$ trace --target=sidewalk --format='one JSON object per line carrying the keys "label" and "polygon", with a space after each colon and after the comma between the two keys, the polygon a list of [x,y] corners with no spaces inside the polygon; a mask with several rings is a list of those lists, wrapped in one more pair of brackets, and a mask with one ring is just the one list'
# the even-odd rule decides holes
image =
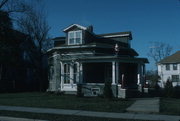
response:
{"label": "sidewalk", "polygon": [[180,120],[180,116],[163,115],[149,114],[143,114],[127,113],[120,113],[104,112],[85,111],[79,110],[71,110],[59,109],[43,108],[39,108],[25,107],[9,106],[0,106],[0,110],[15,111],[27,112],[38,113],[45,113],[52,114],[69,115],[84,116],[93,117],[97,117],[110,118],[127,119],[133,119],[150,120],[156,120],[173,121],[178,121]]}
{"label": "sidewalk", "polygon": [[12,117],[0,116],[0,121],[48,121],[46,120],[40,120],[34,119],[20,118]]}
{"label": "sidewalk", "polygon": [[125,110],[129,111],[127,112],[131,112],[146,113],[159,113],[159,98],[143,98],[145,99],[140,98],[142,99],[137,99],[134,104],[133,104]]}

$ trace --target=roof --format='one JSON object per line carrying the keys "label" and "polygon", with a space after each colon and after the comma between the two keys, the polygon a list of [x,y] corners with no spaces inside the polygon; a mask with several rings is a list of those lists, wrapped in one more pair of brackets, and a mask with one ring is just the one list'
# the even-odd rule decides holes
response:
{"label": "roof", "polygon": [[127,32],[120,32],[112,33],[100,34],[98,35],[106,38],[110,38],[119,37],[130,36],[131,38],[131,32],[129,31]]}
{"label": "roof", "polygon": [[74,27],[77,27],[83,30],[87,30],[87,28],[78,24],[73,24],[69,26],[63,30],[65,32]]}
{"label": "roof", "polygon": [[158,62],[159,63],[180,63],[180,51],[175,52],[177,53],[172,54],[172,55],[165,58]]}
{"label": "roof", "polygon": [[[82,57],[78,57],[77,59],[83,61],[84,59],[85,62],[89,62],[87,61],[91,62],[93,60],[99,60],[97,61],[102,60],[105,62],[112,62],[112,60],[119,61],[117,62],[128,63],[126,62],[131,63],[137,63],[141,62],[148,63],[150,62],[146,59],[148,58],[136,58],[128,57],[114,56],[88,56],[84,58],[82,55]],[[72,60],[72,58],[68,58],[67,60]]]}
{"label": "roof", "polygon": [[65,37],[56,37],[51,40],[60,41],[65,41]]}

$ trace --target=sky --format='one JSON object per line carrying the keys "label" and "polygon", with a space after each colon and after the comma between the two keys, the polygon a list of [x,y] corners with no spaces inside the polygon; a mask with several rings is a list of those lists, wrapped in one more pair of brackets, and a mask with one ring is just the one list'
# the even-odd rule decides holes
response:
{"label": "sky", "polygon": [[95,34],[99,34],[108,33],[118,32],[131,31],[133,39],[131,42],[131,47],[139,53],[139,57],[143,57],[148,58],[150,62],[147,66],[147,70],[156,69],[155,65],[153,61],[147,54],[153,42],[157,41],[162,42],[169,44],[173,47],[173,53],[180,49],[180,0],[45,0],[45,9],[47,13],[47,20],[50,27],[51,27],[50,32],[51,37],[65,36],[65,32],[64,34],[62,30],[72,24],[79,24],[85,26],[93,25]]}

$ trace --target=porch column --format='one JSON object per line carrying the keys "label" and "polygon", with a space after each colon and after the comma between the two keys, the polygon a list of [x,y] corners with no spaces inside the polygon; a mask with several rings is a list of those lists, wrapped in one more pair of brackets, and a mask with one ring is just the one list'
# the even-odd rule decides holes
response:
{"label": "porch column", "polygon": [[81,63],[79,63],[79,83],[83,83],[83,64]]}
{"label": "porch column", "polygon": [[53,54],[53,63],[54,71],[53,75],[54,73],[53,77],[54,75],[53,82],[53,86],[52,84],[53,90],[53,91],[57,91],[60,87],[60,75],[59,77],[60,69],[59,57],[60,55],[56,52],[54,53]]}
{"label": "porch column", "polygon": [[77,75],[76,77],[75,75],[76,81],[76,83],[79,83],[80,81],[80,67],[79,62],[76,62],[77,68],[77,73],[76,71]]}
{"label": "porch column", "polygon": [[144,83],[146,81],[145,76],[146,72],[146,68],[144,63],[142,66],[142,76],[143,74],[142,83]]}
{"label": "porch column", "polygon": [[142,64],[140,63],[138,64],[138,68],[137,81],[138,89],[141,93],[143,90],[142,77],[142,70],[143,72],[142,68]]}
{"label": "porch column", "polygon": [[61,90],[63,88],[64,78],[64,65],[61,61],[60,63],[61,67],[61,82],[60,86],[61,84]]}
{"label": "porch column", "polygon": [[115,84],[116,78],[116,62],[114,60],[112,63],[112,84]]}
{"label": "porch column", "polygon": [[73,65],[75,64],[70,64],[70,82],[71,86],[73,86],[74,76],[74,70]]}
{"label": "porch column", "polygon": [[141,84],[142,69],[141,64],[138,64],[138,68],[137,81],[137,85]]}
{"label": "porch column", "polygon": [[118,84],[119,78],[119,62],[116,62],[116,82],[114,83]]}

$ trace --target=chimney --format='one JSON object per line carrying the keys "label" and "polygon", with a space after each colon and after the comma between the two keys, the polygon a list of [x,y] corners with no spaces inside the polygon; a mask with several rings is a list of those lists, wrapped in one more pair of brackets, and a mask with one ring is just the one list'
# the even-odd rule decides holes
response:
{"label": "chimney", "polygon": [[93,33],[93,26],[91,25],[89,26],[88,27],[88,31],[92,33]]}

